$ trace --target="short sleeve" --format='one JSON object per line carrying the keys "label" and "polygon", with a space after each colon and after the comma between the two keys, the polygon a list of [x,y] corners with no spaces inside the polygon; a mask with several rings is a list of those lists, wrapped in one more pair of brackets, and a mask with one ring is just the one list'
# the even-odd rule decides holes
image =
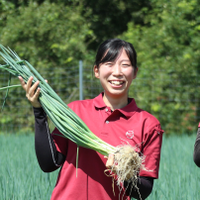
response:
{"label": "short sleeve", "polygon": [[67,153],[68,144],[68,140],[69,139],[65,138],[64,137],[59,131],[57,128],[55,128],[52,133],[52,137],[56,146],[57,150],[58,151],[64,155],[68,154]]}
{"label": "short sleeve", "polygon": [[144,176],[156,178],[157,179],[158,177],[159,167],[161,150],[163,131],[160,125],[157,125],[155,126],[145,134],[145,139],[144,137],[142,152],[144,159],[144,165],[145,169],[140,172],[140,176]]}

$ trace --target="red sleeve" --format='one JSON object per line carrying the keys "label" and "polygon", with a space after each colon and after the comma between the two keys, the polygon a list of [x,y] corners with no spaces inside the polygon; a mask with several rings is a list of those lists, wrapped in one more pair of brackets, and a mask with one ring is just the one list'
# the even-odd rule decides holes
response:
{"label": "red sleeve", "polygon": [[55,128],[52,133],[52,137],[57,149],[57,151],[58,151],[64,155],[66,156],[67,152],[68,144],[68,139],[64,138],[62,134],[61,134],[57,128]]}
{"label": "red sleeve", "polygon": [[164,131],[162,130],[160,125],[155,125],[147,134],[146,132],[145,137],[143,143],[143,151],[142,151],[144,158],[144,165],[145,169],[140,172],[140,176],[158,178],[159,166],[160,161],[160,157],[162,141],[162,136]]}
{"label": "red sleeve", "polygon": [[[52,137],[56,146],[58,152],[59,152],[66,156],[67,155],[68,145],[69,140],[63,136],[61,132],[56,128],[55,128],[52,133]],[[71,107],[73,106],[70,106],[74,104],[74,102],[72,102],[69,104],[67,105],[72,109]]]}

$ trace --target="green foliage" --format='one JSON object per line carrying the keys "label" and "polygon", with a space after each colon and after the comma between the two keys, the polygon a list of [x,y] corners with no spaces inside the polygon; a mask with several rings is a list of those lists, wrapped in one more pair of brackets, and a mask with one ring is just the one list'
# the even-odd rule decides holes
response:
{"label": "green foliage", "polygon": [[6,21],[7,17],[12,11],[14,7],[14,6],[13,4],[8,2],[4,0],[0,0],[0,27],[2,27],[6,25]]}
{"label": "green foliage", "polygon": [[199,35],[199,7],[200,5],[198,1],[183,1],[173,0],[171,1],[151,1],[152,10],[146,13],[144,20],[147,26],[136,25],[133,21],[128,24],[128,31],[123,34],[122,38],[134,44],[135,48],[138,53],[138,60],[139,70],[136,82],[137,91],[132,95],[136,96],[141,107],[147,110],[159,118],[163,127],[169,135],[172,132],[181,133],[186,132],[191,133],[195,131],[198,120],[195,118],[199,107],[199,99],[200,91],[197,89],[200,82],[199,77],[199,64],[200,52],[198,48],[200,42]]}
{"label": "green foliage", "polygon": [[[98,94],[101,90],[98,83],[92,76],[92,67],[95,56],[95,51],[100,43],[105,39],[113,37],[119,37],[133,43],[138,54],[138,62],[139,70],[138,75],[130,89],[130,96],[134,97],[140,107],[148,111],[157,117],[160,121],[167,134],[174,132],[182,134],[183,132],[192,133],[196,131],[196,126],[200,118],[200,91],[199,89],[200,81],[199,77],[200,73],[200,53],[199,49],[200,43],[199,35],[200,31],[200,13],[199,9],[200,5],[199,1],[195,0],[169,0],[131,1],[127,0],[123,1],[119,0],[104,1],[76,0],[72,1],[31,0],[33,1],[12,0],[6,1],[0,0],[0,43],[16,51],[22,59],[28,60],[49,82],[52,87],[66,103],[78,99],[78,62],[82,58],[84,69],[84,98],[90,98]],[[20,123],[25,124],[32,130],[34,122],[31,109],[20,109],[28,105],[26,99],[21,97],[20,88],[10,91],[4,113],[0,113],[0,117],[4,128],[10,122],[4,115],[8,112],[12,113],[11,119],[14,124]],[[8,75],[4,73],[0,73],[0,87],[5,86],[6,79]],[[96,87],[95,91],[91,96],[90,91],[91,87]],[[11,84],[19,84],[18,80],[13,79]],[[6,93],[2,93],[2,95],[1,102]],[[14,101],[14,96],[20,97]],[[23,118],[19,116],[19,111],[20,111]]]}
{"label": "green foliage", "polygon": [[[84,38],[90,31],[87,24],[84,23],[84,19],[80,15],[80,7],[68,7],[61,4],[56,4],[46,1],[39,6],[37,3],[30,3],[28,7],[19,7],[17,11],[8,16],[7,23],[6,27],[3,27],[1,34],[1,39],[4,43],[4,45],[8,45],[12,48],[14,48],[17,52],[21,52],[20,56],[24,57],[34,64],[37,64],[38,68],[41,66],[48,68],[47,64],[51,64],[51,68],[60,67],[67,64],[76,64],[76,60],[82,58],[82,53],[85,52],[86,48],[83,42]],[[51,63],[47,62],[51,59]]]}
{"label": "green foliage", "polygon": [[[78,77],[77,67],[79,59],[85,59],[86,47],[84,43],[85,36],[93,33],[88,27],[88,23],[85,23],[84,18],[80,15],[81,7],[65,6],[63,3],[57,4],[46,1],[39,5],[35,2],[30,1],[28,6],[20,6],[15,10],[7,11],[6,25],[0,29],[0,36],[2,44],[9,47],[17,52],[21,58],[29,61],[50,83],[61,98],[67,102],[67,97],[71,95],[77,86],[77,82],[69,80]],[[18,107],[18,100],[12,102],[12,112],[6,107],[4,111],[8,113],[11,112],[11,117],[14,123],[26,124],[33,129],[34,120],[27,120],[32,114],[32,110],[22,110],[23,120],[21,116],[18,122],[18,114],[19,108],[24,106],[26,100],[24,98]],[[20,88],[13,91],[10,95],[18,94]],[[13,79],[12,84],[19,84],[19,80]],[[0,79],[4,79],[5,74],[0,73]],[[70,71],[65,69],[71,67]],[[64,89],[66,93],[61,93]],[[0,113],[1,118],[4,114]],[[72,97],[70,100],[74,100]],[[65,81],[60,81],[62,79]],[[7,102],[9,103],[9,98]]]}
{"label": "green foliage", "polygon": [[139,24],[143,24],[143,8],[152,9],[148,1],[128,0],[104,0],[98,1],[84,0],[82,1],[83,7],[82,14],[89,23],[90,21],[90,27],[93,31],[95,35],[88,35],[86,38],[86,42],[91,41],[88,46],[89,50],[90,49],[96,50],[100,43],[104,40],[115,37],[123,32],[127,30],[127,23],[133,19],[135,23]]}

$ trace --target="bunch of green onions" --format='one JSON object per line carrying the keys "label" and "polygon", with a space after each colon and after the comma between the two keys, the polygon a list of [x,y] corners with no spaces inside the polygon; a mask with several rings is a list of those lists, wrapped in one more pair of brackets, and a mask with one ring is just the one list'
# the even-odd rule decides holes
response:
{"label": "bunch of green onions", "polygon": [[[1,49],[0,54],[6,64],[0,65],[0,69],[7,71],[15,76],[21,76],[26,83],[32,75],[34,84],[38,79],[40,82],[39,86],[41,89],[39,100],[45,112],[50,119],[58,129],[63,135],[65,137],[77,144],[78,148],[80,146],[87,148],[92,149],[106,156],[116,151],[116,148],[102,140],[90,131],[90,130],[82,120],[69,108],[55,92],[40,74],[36,70],[30,63],[24,60],[21,60],[17,54],[9,48],[5,48],[4,46],[0,44]],[[17,87],[20,85],[14,85],[12,86],[8,85],[8,86],[0,89],[0,90],[7,89],[7,90],[11,88]]]}

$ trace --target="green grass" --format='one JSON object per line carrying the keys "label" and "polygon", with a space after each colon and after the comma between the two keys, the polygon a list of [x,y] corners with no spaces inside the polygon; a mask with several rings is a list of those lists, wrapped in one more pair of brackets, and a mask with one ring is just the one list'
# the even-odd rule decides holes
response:
{"label": "green grass", "polygon": [[56,181],[57,172],[49,173],[50,174],[45,173],[40,170],[34,150],[34,135],[20,135],[22,136],[14,135],[10,135],[6,136],[0,135],[0,195],[0,199],[3,200],[49,200]]}
{"label": "green grass", "polygon": [[172,136],[168,138],[164,137],[161,156],[159,179],[155,181],[153,192],[149,197],[148,200],[196,200],[200,199],[200,169],[194,164],[193,159],[193,152],[196,135],[190,136],[185,135],[183,136]]}
{"label": "green grass", "polygon": [[[37,162],[34,150],[34,135],[0,135],[0,200],[49,200],[56,181],[58,171],[48,174],[41,171]],[[173,136],[163,139],[162,153],[160,167],[159,179],[155,181],[153,192],[149,197],[148,200],[195,200],[200,199],[200,168],[196,167],[193,161],[193,148],[195,139],[195,135],[191,136]]]}

